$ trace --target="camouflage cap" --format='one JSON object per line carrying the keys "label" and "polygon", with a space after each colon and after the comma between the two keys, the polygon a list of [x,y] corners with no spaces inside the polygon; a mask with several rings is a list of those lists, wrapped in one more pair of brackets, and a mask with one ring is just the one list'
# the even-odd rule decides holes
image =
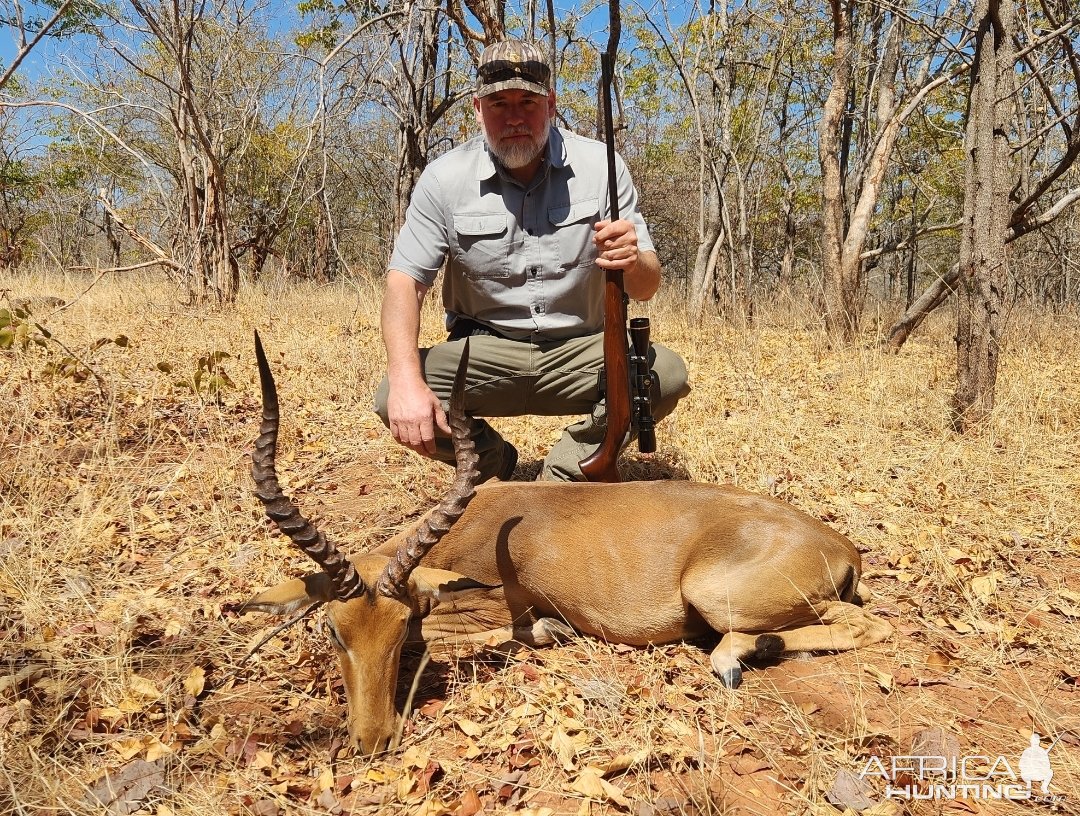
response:
{"label": "camouflage cap", "polygon": [[488,45],[482,53],[477,72],[476,96],[481,97],[506,89],[520,89],[546,95],[550,89],[550,70],[543,51],[536,43],[517,40],[509,40]]}

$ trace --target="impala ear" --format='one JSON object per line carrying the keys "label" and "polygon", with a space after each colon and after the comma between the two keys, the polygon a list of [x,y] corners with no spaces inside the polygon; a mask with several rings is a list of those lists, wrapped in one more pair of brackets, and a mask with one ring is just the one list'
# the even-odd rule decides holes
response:
{"label": "impala ear", "polygon": [[333,589],[329,575],[324,572],[316,572],[299,579],[293,579],[263,591],[253,598],[240,606],[237,611],[241,614],[248,612],[258,612],[280,616],[288,615],[314,603],[326,603],[334,598]]}
{"label": "impala ear", "polygon": [[463,595],[497,588],[497,586],[487,585],[455,572],[444,570],[418,567],[410,577],[418,595],[426,597],[435,603],[448,603]]}

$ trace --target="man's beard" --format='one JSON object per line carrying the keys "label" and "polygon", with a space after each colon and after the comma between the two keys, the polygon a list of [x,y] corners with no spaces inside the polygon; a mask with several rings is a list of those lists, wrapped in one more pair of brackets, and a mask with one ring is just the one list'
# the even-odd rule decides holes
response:
{"label": "man's beard", "polygon": [[516,128],[505,131],[500,135],[501,140],[513,135],[522,135],[529,136],[528,140],[515,140],[508,142],[499,142],[492,138],[486,127],[482,128],[486,143],[489,149],[503,166],[511,170],[519,169],[528,165],[541,154],[546,147],[550,130],[550,120],[547,120],[541,134],[534,136],[528,129]]}

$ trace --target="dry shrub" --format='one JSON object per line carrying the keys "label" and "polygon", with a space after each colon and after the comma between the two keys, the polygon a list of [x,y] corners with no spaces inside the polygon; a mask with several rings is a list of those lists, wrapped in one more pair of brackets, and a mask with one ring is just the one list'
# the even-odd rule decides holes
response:
{"label": "dry shrub", "polygon": [[[993,422],[979,434],[959,438],[946,429],[953,370],[950,315],[940,312],[896,355],[883,353],[873,332],[851,347],[832,347],[811,310],[797,298],[783,298],[748,325],[688,319],[677,303],[652,304],[653,337],[686,356],[695,390],[660,428],[657,457],[625,456],[627,476],[731,482],[785,499],[838,527],[861,546],[875,608],[898,628],[894,640],[855,654],[817,656],[751,672],[737,694],[719,689],[697,644],[633,650],[585,639],[542,652],[439,652],[423,677],[402,753],[377,759],[335,756],[342,737],[343,691],[318,615],[276,635],[248,662],[243,659],[271,624],[226,612],[256,590],[308,569],[308,564],[269,529],[251,492],[247,457],[259,420],[251,332],[260,329],[277,374],[285,414],[279,463],[286,485],[338,543],[359,551],[414,520],[448,484],[448,472],[395,446],[369,408],[384,363],[378,330],[379,288],[371,283],[251,286],[230,309],[180,307],[176,291],[149,274],[103,280],[87,291],[85,279],[38,274],[0,280],[52,337],[0,353],[0,645],[0,812],[102,813],[106,774],[129,792],[111,803],[112,812],[199,814],[489,812],[785,813],[839,813],[823,797],[840,771],[859,771],[870,754],[904,753],[918,730],[937,725],[960,737],[963,752],[1017,757],[1032,730],[1065,737],[1053,753],[1056,791],[1078,788],[1077,701],[1080,534],[1076,526],[1080,385],[1076,316],[1014,312]],[[521,450],[520,477],[531,476],[562,425],[555,418],[498,420],[498,425]],[[425,311],[424,341],[442,336],[435,307]]]}

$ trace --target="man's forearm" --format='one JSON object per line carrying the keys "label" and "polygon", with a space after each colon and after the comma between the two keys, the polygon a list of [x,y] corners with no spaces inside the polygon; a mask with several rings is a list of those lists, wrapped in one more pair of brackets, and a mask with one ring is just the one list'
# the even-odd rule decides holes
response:
{"label": "man's forearm", "polygon": [[657,254],[653,251],[642,251],[633,270],[624,274],[624,289],[630,298],[639,301],[646,301],[652,298],[658,290],[661,280],[661,267]]}
{"label": "man's forearm", "polygon": [[408,276],[396,270],[389,270],[381,313],[381,327],[387,359],[387,370],[391,385],[396,381],[422,378],[418,345],[421,305],[427,289]]}

